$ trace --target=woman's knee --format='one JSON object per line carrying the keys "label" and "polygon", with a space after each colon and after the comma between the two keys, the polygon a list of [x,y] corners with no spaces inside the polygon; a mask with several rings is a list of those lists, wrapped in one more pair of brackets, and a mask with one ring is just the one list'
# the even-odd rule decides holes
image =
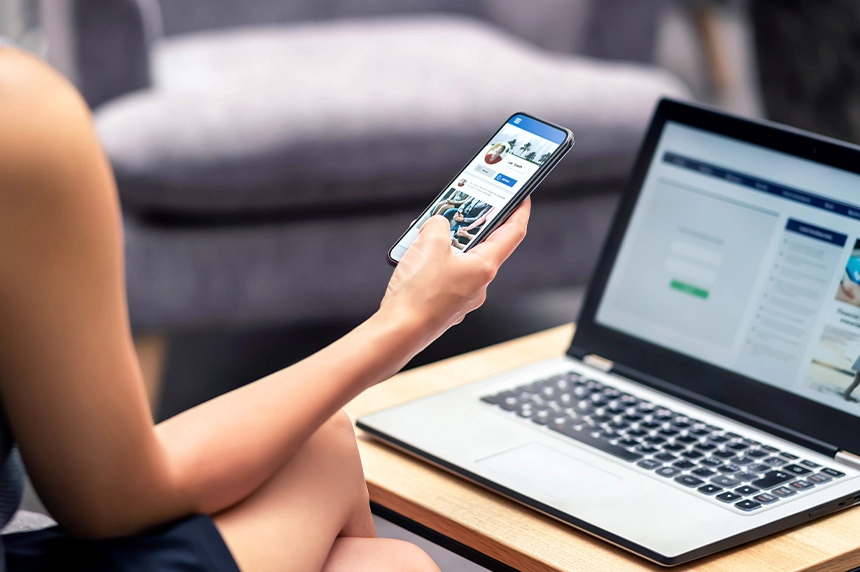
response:
{"label": "woman's knee", "polygon": [[311,439],[312,446],[322,448],[326,454],[335,455],[350,464],[357,463],[360,467],[360,461],[353,423],[346,413],[340,410],[329,418],[314,434]]}
{"label": "woman's knee", "polygon": [[339,410],[333,415],[321,426],[320,430],[332,434],[333,438],[344,439],[349,442],[355,443],[355,435],[353,423],[345,411]]}
{"label": "woman's knee", "polygon": [[317,431],[311,439],[310,445],[323,455],[336,459],[339,467],[338,472],[355,480],[366,491],[362,466],[355,435],[353,423],[346,413],[341,410],[328,419]]}
{"label": "woman's knee", "polygon": [[401,540],[386,538],[337,538],[334,544],[322,572],[356,572],[360,571],[387,572],[439,572],[439,568],[426,552],[414,544]]}
{"label": "woman's knee", "polygon": [[439,568],[428,554],[422,549],[416,545],[406,541],[393,539],[383,539],[389,541],[389,545],[387,553],[387,558],[395,564],[393,570],[398,570],[404,572],[439,572]]}

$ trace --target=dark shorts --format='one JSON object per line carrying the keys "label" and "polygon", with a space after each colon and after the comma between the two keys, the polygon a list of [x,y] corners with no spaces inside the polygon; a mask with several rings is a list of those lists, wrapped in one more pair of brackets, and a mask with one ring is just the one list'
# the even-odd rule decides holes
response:
{"label": "dark shorts", "polygon": [[67,570],[86,572],[106,571],[165,572],[177,571],[188,572],[240,572],[238,567],[211,518],[203,515],[196,515],[154,529],[144,534],[129,537],[105,540],[83,540],[72,537],[57,526],[41,530],[3,535],[8,572],[33,572]]}

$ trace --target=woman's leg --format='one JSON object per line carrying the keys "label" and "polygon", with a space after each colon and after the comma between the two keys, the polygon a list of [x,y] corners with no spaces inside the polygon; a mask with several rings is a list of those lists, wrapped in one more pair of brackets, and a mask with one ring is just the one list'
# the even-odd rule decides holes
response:
{"label": "woman's leg", "polygon": [[369,507],[368,495],[351,421],[341,411],[323,425],[280,470],[246,499],[214,517],[215,522],[241,569],[245,571],[270,570],[287,571],[388,570],[438,570],[425,553],[410,543],[377,538]]}
{"label": "woman's leg", "polygon": [[385,572],[439,572],[439,569],[426,553],[417,546],[406,541],[384,538],[371,538],[341,537],[336,540],[323,569],[323,572],[353,572],[362,571]]}

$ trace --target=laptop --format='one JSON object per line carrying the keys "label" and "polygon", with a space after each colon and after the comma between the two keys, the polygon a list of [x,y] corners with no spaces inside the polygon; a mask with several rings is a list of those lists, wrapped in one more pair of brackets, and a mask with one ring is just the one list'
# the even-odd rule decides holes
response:
{"label": "laptop", "polygon": [[665,98],[658,103],[587,293],[567,354],[363,417],[357,425],[376,438],[662,566],[681,564],[849,507],[860,502],[860,400],[860,373],[860,163],[860,148],[775,124],[744,119]]}

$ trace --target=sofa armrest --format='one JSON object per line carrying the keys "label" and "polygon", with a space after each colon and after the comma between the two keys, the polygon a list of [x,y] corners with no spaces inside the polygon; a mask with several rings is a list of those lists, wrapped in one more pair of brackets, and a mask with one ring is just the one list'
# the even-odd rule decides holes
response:
{"label": "sofa armrest", "polygon": [[40,0],[40,11],[43,32],[48,44],[47,60],[66,75],[81,92],[91,108],[129,92],[151,86],[150,45],[161,34],[161,21],[158,0]]}

